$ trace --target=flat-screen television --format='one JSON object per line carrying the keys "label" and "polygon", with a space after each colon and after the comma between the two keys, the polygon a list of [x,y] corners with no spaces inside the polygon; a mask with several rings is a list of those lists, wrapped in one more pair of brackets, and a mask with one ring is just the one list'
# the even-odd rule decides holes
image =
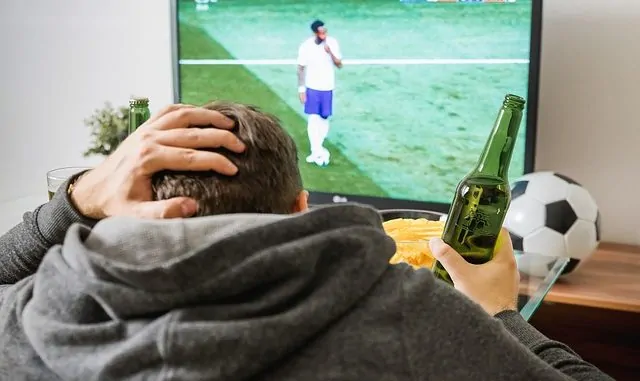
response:
{"label": "flat-screen television", "polygon": [[535,144],[542,0],[438,0],[177,0],[172,2],[174,23],[175,101],[200,105],[217,98],[252,104],[277,116],[298,144],[301,172],[313,204],[354,201],[382,208],[417,208],[446,212],[453,197],[457,183],[475,164],[490,132],[505,94],[511,93],[525,97],[527,104],[509,174],[513,179],[533,170]]}

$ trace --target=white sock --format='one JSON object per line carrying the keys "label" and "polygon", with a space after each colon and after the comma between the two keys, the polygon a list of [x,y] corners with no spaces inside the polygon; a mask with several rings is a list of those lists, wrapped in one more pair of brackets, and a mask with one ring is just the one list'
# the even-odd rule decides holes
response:
{"label": "white sock", "polygon": [[311,152],[312,155],[318,155],[321,151],[324,138],[321,137],[322,125],[322,118],[318,115],[312,114],[308,116],[308,124],[307,129]]}
{"label": "white sock", "polygon": [[330,120],[319,117],[318,139],[320,147],[323,147],[323,144],[325,140],[328,135],[330,126],[329,125],[329,121]]}

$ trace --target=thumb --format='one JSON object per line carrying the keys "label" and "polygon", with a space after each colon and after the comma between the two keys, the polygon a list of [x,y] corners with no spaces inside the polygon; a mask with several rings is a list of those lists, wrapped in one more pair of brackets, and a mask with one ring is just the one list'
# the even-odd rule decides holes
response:
{"label": "thumb", "polygon": [[442,265],[449,274],[454,283],[459,279],[463,278],[464,275],[471,265],[465,261],[463,257],[447,244],[440,238],[434,238],[429,241],[429,246],[433,255]]}
{"label": "thumb", "polygon": [[135,209],[135,215],[140,218],[157,219],[183,218],[193,216],[197,211],[197,204],[195,200],[185,197],[177,197],[169,199],[157,201],[143,202],[137,205]]}

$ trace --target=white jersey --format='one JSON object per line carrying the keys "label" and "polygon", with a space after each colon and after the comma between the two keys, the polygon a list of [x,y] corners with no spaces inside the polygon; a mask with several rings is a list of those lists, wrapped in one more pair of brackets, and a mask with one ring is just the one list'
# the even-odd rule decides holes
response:
{"label": "white jersey", "polygon": [[342,60],[339,44],[336,39],[328,36],[323,43],[318,45],[315,41],[315,37],[311,37],[302,43],[299,48],[297,61],[299,66],[305,66],[305,86],[310,89],[326,91],[335,89],[335,66],[330,55],[325,50],[325,44],[327,44],[335,57]]}

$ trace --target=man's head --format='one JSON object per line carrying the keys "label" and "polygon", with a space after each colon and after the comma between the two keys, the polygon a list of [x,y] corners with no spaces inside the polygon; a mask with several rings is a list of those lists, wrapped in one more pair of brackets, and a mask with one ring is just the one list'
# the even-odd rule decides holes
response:
{"label": "man's head", "polygon": [[241,155],[222,149],[213,150],[223,154],[238,167],[237,175],[230,177],[211,172],[175,172],[167,171],[154,175],[152,181],[155,200],[160,200],[183,196],[190,197],[198,202],[197,216],[234,213],[268,213],[285,214],[301,211],[307,209],[307,193],[303,191],[301,177],[298,167],[297,145],[282,127],[278,119],[251,106],[229,102],[214,102],[203,107],[218,111],[236,122],[236,126],[233,131],[245,144],[247,148]]}
{"label": "man's head", "polygon": [[327,35],[327,30],[325,27],[325,23],[320,20],[315,20],[311,25],[311,29],[314,34],[316,37],[316,41],[323,41],[326,39]]}

